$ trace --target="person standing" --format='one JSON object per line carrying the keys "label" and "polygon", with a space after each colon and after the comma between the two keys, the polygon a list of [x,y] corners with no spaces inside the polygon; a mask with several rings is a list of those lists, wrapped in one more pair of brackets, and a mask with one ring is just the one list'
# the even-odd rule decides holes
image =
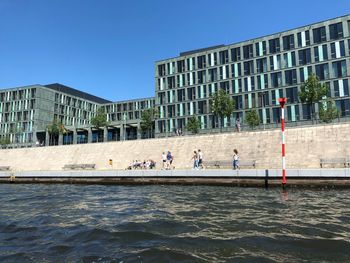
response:
{"label": "person standing", "polygon": [[241,128],[240,122],[240,118],[238,117],[237,117],[235,125],[236,125],[236,131],[239,132],[240,132]]}
{"label": "person standing", "polygon": [[199,148],[198,150],[198,168],[202,169],[204,168],[203,165],[203,154],[201,150]]}
{"label": "person standing", "polygon": [[234,170],[239,169],[239,157],[237,149],[234,149],[233,152],[233,168]]}
{"label": "person standing", "polygon": [[162,169],[165,169],[166,168],[167,156],[164,151],[162,154]]}

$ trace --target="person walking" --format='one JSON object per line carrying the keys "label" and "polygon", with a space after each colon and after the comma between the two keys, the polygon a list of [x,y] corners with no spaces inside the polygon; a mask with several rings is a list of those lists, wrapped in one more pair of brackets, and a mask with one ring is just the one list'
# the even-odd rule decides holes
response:
{"label": "person walking", "polygon": [[234,170],[239,169],[239,157],[237,149],[234,149],[233,152],[233,168]]}
{"label": "person walking", "polygon": [[191,159],[192,161],[193,159],[193,169],[198,169],[198,155],[197,151],[194,151],[193,155]]}
{"label": "person walking", "polygon": [[170,151],[168,151],[167,154],[166,158],[167,160],[167,168],[165,169],[170,169],[174,168],[172,166],[173,158],[174,158]]}
{"label": "person walking", "polygon": [[203,169],[204,168],[203,163],[203,153],[199,148],[198,150],[198,167],[199,169]]}

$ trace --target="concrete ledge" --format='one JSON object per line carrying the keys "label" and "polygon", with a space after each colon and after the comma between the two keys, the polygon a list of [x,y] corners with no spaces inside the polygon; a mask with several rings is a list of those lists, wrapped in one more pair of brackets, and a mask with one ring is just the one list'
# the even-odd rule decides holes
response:
{"label": "concrete ledge", "polygon": [[[136,170],[115,170],[93,171],[28,171],[16,172],[10,171],[0,172],[0,183],[66,183],[89,184],[168,184],[195,185],[215,185],[238,186],[281,186],[281,169],[248,169],[246,170]],[[345,168],[343,169],[291,169],[287,170],[287,184],[291,186],[350,186],[350,169]]]}

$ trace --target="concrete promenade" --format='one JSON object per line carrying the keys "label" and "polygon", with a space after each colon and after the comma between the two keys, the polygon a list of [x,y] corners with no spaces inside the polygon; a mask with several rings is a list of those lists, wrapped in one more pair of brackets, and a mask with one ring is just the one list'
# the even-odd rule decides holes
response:
{"label": "concrete promenade", "polygon": [[[93,171],[30,171],[14,172],[12,171],[0,172],[0,183],[52,183],[97,184],[120,184],[135,185],[158,184],[199,185],[215,185],[238,186],[255,186],[260,187],[281,185],[281,169],[260,169],[232,170],[214,169],[212,170],[115,170]],[[350,187],[350,168],[339,169],[287,169],[287,185],[292,186],[320,187],[325,186],[329,187],[336,186]]]}

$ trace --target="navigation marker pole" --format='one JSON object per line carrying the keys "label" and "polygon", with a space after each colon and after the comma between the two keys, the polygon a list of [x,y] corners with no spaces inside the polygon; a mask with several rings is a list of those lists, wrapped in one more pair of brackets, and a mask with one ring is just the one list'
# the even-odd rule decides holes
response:
{"label": "navigation marker pole", "polygon": [[285,151],[285,130],[284,111],[284,106],[287,100],[286,98],[279,98],[279,102],[281,107],[281,120],[282,138],[282,186],[284,190],[287,181],[286,180],[286,170]]}

